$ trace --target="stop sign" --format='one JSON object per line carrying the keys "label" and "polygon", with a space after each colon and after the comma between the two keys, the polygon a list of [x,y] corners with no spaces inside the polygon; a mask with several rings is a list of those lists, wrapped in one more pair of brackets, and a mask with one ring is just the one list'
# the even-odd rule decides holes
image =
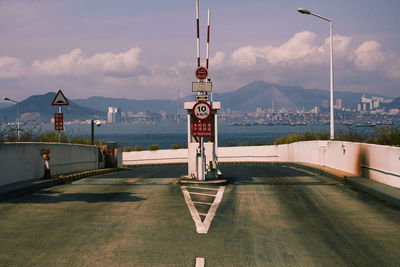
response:
{"label": "stop sign", "polygon": [[203,80],[207,78],[208,76],[208,70],[204,67],[200,67],[196,69],[195,74],[195,75],[199,80]]}

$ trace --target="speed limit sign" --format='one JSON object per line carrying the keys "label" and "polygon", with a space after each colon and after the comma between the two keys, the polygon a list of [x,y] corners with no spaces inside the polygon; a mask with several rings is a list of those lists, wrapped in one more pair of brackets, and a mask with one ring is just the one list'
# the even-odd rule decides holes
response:
{"label": "speed limit sign", "polygon": [[193,107],[192,111],[194,118],[201,121],[206,120],[211,116],[211,106],[206,102],[198,101]]}

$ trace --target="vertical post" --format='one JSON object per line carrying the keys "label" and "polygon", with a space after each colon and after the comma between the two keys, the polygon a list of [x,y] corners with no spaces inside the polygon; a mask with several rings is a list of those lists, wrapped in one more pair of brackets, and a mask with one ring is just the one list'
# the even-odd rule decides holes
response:
{"label": "vertical post", "polygon": [[94,145],[94,121],[92,118],[91,123],[91,145]]}
{"label": "vertical post", "polygon": [[204,145],[204,139],[202,136],[200,139],[201,156],[201,161],[200,172],[201,172],[198,178],[200,180],[205,180],[205,176],[204,178],[205,172],[205,166],[204,162],[205,164]]}
{"label": "vertical post", "polygon": [[[58,131],[59,143],[61,143],[61,131],[60,130]],[[62,107],[63,106],[59,105],[59,113],[62,113]]]}
{"label": "vertical post", "polygon": [[210,30],[210,9],[208,9],[208,18],[207,35],[207,39],[206,56],[206,67],[208,70],[209,66],[209,46]]}
{"label": "vertical post", "polygon": [[331,19],[330,21],[330,139],[333,140],[334,140],[334,98],[333,91],[334,84],[333,61],[333,23]]}
{"label": "vertical post", "polygon": [[196,14],[197,30],[197,55],[198,67],[200,67],[200,47],[199,30],[199,0],[196,0]]}
{"label": "vertical post", "polygon": [[20,127],[19,112],[19,102],[17,102],[17,140],[20,141]]}

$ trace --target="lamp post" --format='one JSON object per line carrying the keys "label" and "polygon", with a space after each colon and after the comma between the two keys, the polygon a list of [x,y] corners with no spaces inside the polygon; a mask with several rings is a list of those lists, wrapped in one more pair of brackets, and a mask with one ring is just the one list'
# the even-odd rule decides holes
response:
{"label": "lamp post", "polygon": [[20,141],[20,130],[19,113],[19,102],[8,98],[6,97],[4,97],[3,100],[12,102],[17,104],[17,115],[16,119],[17,123],[17,140]]}
{"label": "lamp post", "polygon": [[329,22],[330,24],[330,139],[334,141],[334,115],[333,96],[334,81],[333,66],[333,21],[330,19],[311,12],[308,10],[304,8],[300,8],[299,7],[298,12],[302,14],[311,15]]}

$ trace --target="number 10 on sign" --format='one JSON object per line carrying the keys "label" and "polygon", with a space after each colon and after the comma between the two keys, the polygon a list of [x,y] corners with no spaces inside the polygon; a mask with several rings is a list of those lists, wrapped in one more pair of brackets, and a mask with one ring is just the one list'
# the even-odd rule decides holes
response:
{"label": "number 10 on sign", "polygon": [[195,119],[200,121],[207,120],[211,115],[211,106],[206,102],[197,102],[193,107],[192,112]]}

